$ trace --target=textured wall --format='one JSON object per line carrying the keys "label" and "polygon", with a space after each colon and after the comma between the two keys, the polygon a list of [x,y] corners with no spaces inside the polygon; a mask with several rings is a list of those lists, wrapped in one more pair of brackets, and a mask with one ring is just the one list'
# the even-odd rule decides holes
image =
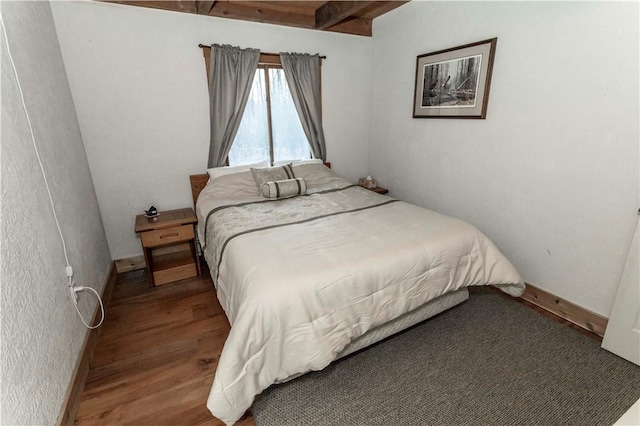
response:
{"label": "textured wall", "polygon": [[[0,425],[19,424],[37,425],[54,424],[58,416],[87,332],[77,316],[71,301],[66,281],[64,256],[18,93],[16,80],[10,65],[3,37],[1,63],[2,70],[1,221],[1,263],[2,289],[0,303],[2,357],[0,362],[2,386]],[[102,290],[111,262],[93,185],[50,9],[48,2],[1,2],[1,11],[38,144],[55,203],[77,284]],[[89,321],[97,303],[88,296],[82,295],[80,301],[82,313]]]}
{"label": "textured wall", "polygon": [[[510,258],[528,282],[604,316],[608,317],[637,220],[639,184],[639,77],[638,2],[411,2],[374,21],[371,117],[370,170],[392,194],[417,204],[469,220],[488,234]],[[487,120],[435,119],[412,119],[410,107],[413,97],[417,55],[498,36]]]}
{"label": "textured wall", "polygon": [[369,125],[370,38],[292,28],[97,2],[52,2],[52,7],[62,50],[102,213],[112,257],[116,259],[141,254],[140,242],[133,231],[134,217],[152,204],[162,210],[192,206],[188,175],[206,171],[209,137],[209,105],[204,61],[198,43],[222,43],[258,48],[267,52],[291,51],[327,54],[322,69],[324,128],[327,141],[328,159],[337,172],[354,181],[367,174],[367,152]]}

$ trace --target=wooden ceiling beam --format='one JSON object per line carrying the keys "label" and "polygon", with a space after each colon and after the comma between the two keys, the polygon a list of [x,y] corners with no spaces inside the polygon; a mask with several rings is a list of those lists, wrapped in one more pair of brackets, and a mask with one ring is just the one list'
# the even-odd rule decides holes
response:
{"label": "wooden ceiling beam", "polygon": [[356,18],[349,18],[333,26],[328,28],[325,31],[343,33],[368,37],[372,36],[372,19]]}
{"label": "wooden ceiling beam", "polygon": [[191,0],[97,0],[113,3],[219,17],[310,29],[321,29],[327,31],[372,37],[372,19],[385,12],[406,3],[406,1],[287,1]]}
{"label": "wooden ceiling beam", "polygon": [[[289,8],[285,7],[287,2],[278,2],[279,7],[270,9],[258,7],[254,7],[260,2],[234,1],[227,1],[217,0],[209,13],[210,16],[264,23],[297,27],[308,29],[315,29],[315,16],[311,14],[304,14],[295,11],[301,9]],[[351,18],[331,27],[327,31],[337,32],[371,37],[371,19]]]}
{"label": "wooden ceiling beam", "polygon": [[211,0],[207,1],[195,1],[195,9],[197,14],[205,15],[209,15],[209,14],[213,7],[215,3],[215,0]]}
{"label": "wooden ceiling beam", "polygon": [[158,9],[189,13],[196,13],[196,9],[195,2],[192,0],[185,1],[181,0],[166,1],[162,0],[101,0],[105,2],[141,7]]}
{"label": "wooden ceiling beam", "polygon": [[255,22],[266,23],[304,28],[313,28],[314,23],[312,15],[296,13],[293,9],[290,11],[284,11],[257,7],[253,7],[250,2],[232,1],[217,1],[213,6],[209,13],[210,16],[250,21]]}
{"label": "wooden ceiling beam", "polygon": [[370,1],[328,1],[316,10],[315,15],[315,29],[324,30],[329,28],[343,21],[349,17],[368,7],[376,2]]}
{"label": "wooden ceiling beam", "polygon": [[395,0],[393,1],[379,1],[373,2],[373,4],[357,13],[356,16],[362,18],[373,19],[384,14],[409,2],[408,0]]}

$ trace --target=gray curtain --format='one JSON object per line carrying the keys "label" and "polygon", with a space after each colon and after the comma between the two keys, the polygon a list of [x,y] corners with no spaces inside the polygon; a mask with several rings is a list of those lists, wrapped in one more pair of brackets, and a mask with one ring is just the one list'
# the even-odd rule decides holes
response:
{"label": "gray curtain", "polygon": [[302,126],[307,137],[314,157],[326,161],[326,147],[322,124],[320,86],[320,60],[319,55],[280,53],[281,62]]}
{"label": "gray curtain", "polygon": [[208,168],[224,166],[239,126],[243,115],[259,60],[260,52],[255,49],[243,49],[226,45],[222,46],[214,44],[211,49],[209,83],[211,128]]}

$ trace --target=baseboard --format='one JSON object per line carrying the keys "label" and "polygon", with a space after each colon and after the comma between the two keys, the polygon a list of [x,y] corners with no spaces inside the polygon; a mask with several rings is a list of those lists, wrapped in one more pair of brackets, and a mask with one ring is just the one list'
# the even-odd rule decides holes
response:
{"label": "baseboard", "polygon": [[122,273],[140,269],[144,269],[146,266],[145,260],[143,255],[135,256],[116,260],[115,262],[117,273]]}
{"label": "baseboard", "polygon": [[529,302],[562,318],[602,337],[603,337],[607,325],[608,319],[541,289],[526,283],[526,289],[524,294],[520,298]]}
{"label": "baseboard", "polygon": [[[69,426],[73,425],[77,414],[82,393],[88,374],[93,353],[97,340],[100,328],[96,329],[90,330],[85,339],[81,355],[76,364],[73,376],[69,386],[61,412],[58,417],[57,426]],[[112,262],[109,274],[104,285],[101,298],[105,306],[109,300],[117,278],[117,271],[115,262]],[[99,321],[101,313],[97,304],[92,320],[91,324],[95,324]]]}

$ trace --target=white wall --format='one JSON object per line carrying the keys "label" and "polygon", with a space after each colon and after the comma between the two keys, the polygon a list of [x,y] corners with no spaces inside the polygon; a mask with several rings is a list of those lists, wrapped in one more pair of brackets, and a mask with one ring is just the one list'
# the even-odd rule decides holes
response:
{"label": "white wall", "polygon": [[[638,2],[430,2],[414,1],[374,20],[372,60],[372,118],[369,168],[383,186],[388,186],[393,196],[470,221],[491,237],[520,271],[526,281],[602,315],[608,317],[632,236],[639,204],[639,79]],[[413,99],[416,55],[498,36],[487,120],[438,119],[412,119],[410,107]]]}
{"label": "white wall", "polygon": [[337,172],[354,181],[367,172],[367,154],[369,123],[368,111],[370,87],[370,38],[260,24],[97,2],[53,2],[52,7],[71,87],[104,221],[112,257],[116,259],[141,254],[140,243],[133,230],[135,216],[152,204],[162,210],[192,206],[188,175],[205,172],[207,163],[209,130],[207,85],[203,58],[199,43],[221,43],[257,48],[267,52],[291,51],[326,54],[322,72],[324,125],[329,160]]}
{"label": "white wall", "polygon": [[[2,206],[1,223],[1,262],[2,288],[0,301],[1,335],[1,351],[0,366],[2,387],[0,425],[28,424],[35,425],[55,424],[88,331],[84,328],[73,307],[67,285],[64,255],[18,92],[17,82],[10,64],[4,37],[2,37],[2,102],[1,191]],[[78,285],[91,286],[100,292],[108,274],[111,261],[90,172],[60,51],[50,7],[47,2],[1,2],[1,12],[42,160],[45,168],[68,251]],[[95,299],[80,295],[81,312],[89,321],[96,306]]]}

